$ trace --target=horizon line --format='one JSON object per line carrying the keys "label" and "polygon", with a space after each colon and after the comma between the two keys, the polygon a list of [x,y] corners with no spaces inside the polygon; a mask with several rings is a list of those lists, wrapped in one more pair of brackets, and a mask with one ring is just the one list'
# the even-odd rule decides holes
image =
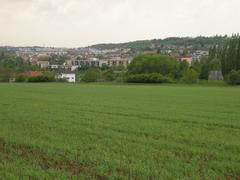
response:
{"label": "horizon line", "polygon": [[206,36],[205,35],[191,36],[169,36],[164,38],[160,38],[142,39],[134,40],[119,42],[107,42],[92,44],[84,46],[67,47],[55,46],[36,45],[0,45],[0,47],[11,47],[15,48],[24,47],[39,47],[44,48],[42,47],[49,48],[60,48],[69,49],[84,48],[88,48],[92,46],[100,45],[111,44],[119,44],[132,43],[142,41],[162,40],[165,40],[171,38],[192,38],[192,39],[200,37],[206,38],[215,37],[232,37],[234,35],[239,35],[239,33],[232,33],[231,35],[227,34],[221,35],[218,34]]}

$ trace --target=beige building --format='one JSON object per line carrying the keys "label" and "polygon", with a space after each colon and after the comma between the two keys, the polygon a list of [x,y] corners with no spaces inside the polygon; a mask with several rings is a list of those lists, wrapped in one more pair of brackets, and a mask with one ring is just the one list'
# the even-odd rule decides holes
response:
{"label": "beige building", "polygon": [[130,58],[114,58],[106,60],[107,61],[107,65],[110,67],[117,66],[122,66],[126,67],[131,63],[132,59]]}
{"label": "beige building", "polygon": [[37,61],[37,65],[41,68],[48,68],[50,64],[49,63],[48,61]]}
{"label": "beige building", "polygon": [[190,56],[186,56],[188,57],[180,57],[179,60],[182,61],[187,61],[191,66],[191,64],[193,60],[194,59]]}
{"label": "beige building", "polygon": [[99,60],[101,59],[94,58],[86,60],[70,60],[66,61],[66,64],[70,66],[79,66],[81,68],[96,67],[100,68],[105,66],[109,67],[120,66],[128,67],[126,66],[131,63],[132,59],[133,58],[127,58],[113,57],[115,58],[103,59]]}

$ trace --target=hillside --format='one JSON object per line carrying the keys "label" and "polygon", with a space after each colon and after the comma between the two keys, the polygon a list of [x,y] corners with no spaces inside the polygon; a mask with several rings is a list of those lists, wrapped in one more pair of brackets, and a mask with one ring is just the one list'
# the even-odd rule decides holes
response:
{"label": "hillside", "polygon": [[103,49],[125,48],[130,48],[137,51],[148,50],[148,49],[161,47],[162,45],[166,45],[185,46],[192,46],[196,48],[203,48],[203,49],[212,45],[219,44],[221,44],[227,40],[229,38],[226,36],[218,36],[206,37],[200,36],[195,38],[189,37],[172,37],[164,39],[160,39],[146,40],[137,41],[122,43],[97,44],[95,45],[89,46],[90,48]]}

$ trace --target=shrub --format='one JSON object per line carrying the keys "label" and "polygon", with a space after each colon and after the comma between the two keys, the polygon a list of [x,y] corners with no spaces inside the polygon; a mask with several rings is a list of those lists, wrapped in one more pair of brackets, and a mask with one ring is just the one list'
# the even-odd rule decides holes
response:
{"label": "shrub", "polygon": [[231,85],[240,85],[240,70],[236,71],[237,70],[233,70],[228,74],[227,79],[227,83]]}
{"label": "shrub", "polygon": [[131,74],[126,76],[125,81],[131,83],[172,83],[173,81],[169,78],[162,75],[158,73],[153,73],[149,74],[133,74],[135,75]]}
{"label": "shrub", "polygon": [[32,82],[36,83],[41,82],[54,82],[54,79],[52,77],[48,77],[48,76],[43,75],[41,76],[32,77],[28,78],[28,82]]}
{"label": "shrub", "polygon": [[48,82],[52,82],[56,81],[55,76],[52,72],[45,71],[43,74],[43,76],[47,77],[48,81]]}
{"label": "shrub", "polygon": [[26,77],[22,75],[20,75],[16,77],[15,82],[25,82],[26,81]]}
{"label": "shrub", "polygon": [[9,82],[12,77],[13,79],[13,74],[14,76],[13,70],[8,68],[4,68],[0,67],[0,82]]}
{"label": "shrub", "polygon": [[98,69],[90,68],[92,69],[88,69],[84,75],[82,79],[82,81],[87,82],[95,82],[101,79],[101,74],[99,70]]}
{"label": "shrub", "polygon": [[58,78],[57,77],[56,82],[68,82],[67,79],[63,78]]}
{"label": "shrub", "polygon": [[115,75],[113,70],[109,69],[111,70],[108,70],[104,72],[103,73],[103,77],[105,81],[114,81],[116,79],[116,75]]}
{"label": "shrub", "polygon": [[187,70],[184,74],[182,80],[181,78],[181,82],[189,84],[193,84],[198,82],[199,74],[198,72],[193,69],[191,69]]}
{"label": "shrub", "polygon": [[122,76],[117,76],[115,80],[115,82],[122,83],[124,82],[124,77]]}
{"label": "shrub", "polygon": [[165,76],[167,76],[171,75],[174,77],[177,71],[178,72],[180,70],[179,63],[175,58],[168,56],[159,55],[155,55],[143,54],[145,55],[140,55],[134,58],[134,59],[128,67],[128,73],[131,74],[144,74],[159,73]]}

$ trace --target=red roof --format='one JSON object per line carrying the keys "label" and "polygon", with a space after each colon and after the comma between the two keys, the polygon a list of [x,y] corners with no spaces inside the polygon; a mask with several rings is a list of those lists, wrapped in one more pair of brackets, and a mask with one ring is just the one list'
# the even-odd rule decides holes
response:
{"label": "red roof", "polygon": [[36,56],[32,56],[31,59],[32,62],[37,62],[39,59],[40,58]]}

